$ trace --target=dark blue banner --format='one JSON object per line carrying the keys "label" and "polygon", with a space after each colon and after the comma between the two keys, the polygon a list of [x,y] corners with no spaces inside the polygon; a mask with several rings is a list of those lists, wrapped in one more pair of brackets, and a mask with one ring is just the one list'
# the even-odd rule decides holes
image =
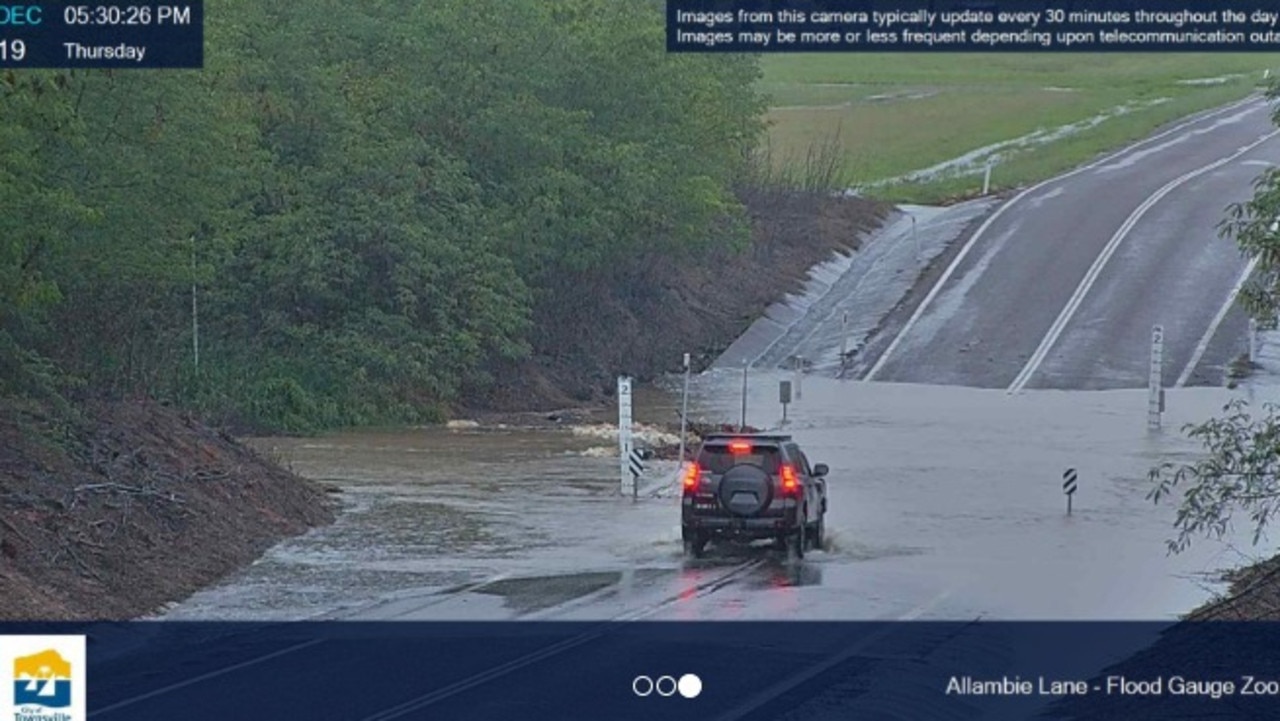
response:
{"label": "dark blue banner", "polygon": [[13,68],[202,68],[204,51],[203,8],[201,0],[186,2],[131,2],[127,4],[86,4],[43,2],[0,4],[0,67]]}
{"label": "dark blue banner", "polygon": [[1166,623],[856,622],[781,622],[481,623],[308,623],[278,624],[140,623],[109,625],[0,626],[0,719],[221,720],[388,721],[392,719],[662,719],[900,718],[913,720],[1071,718],[1086,719],[1275,718],[1280,705],[1280,623]]}
{"label": "dark blue banner", "polygon": [[1181,3],[1162,0],[809,0],[667,0],[667,47],[670,52],[1203,52],[1274,52],[1280,48],[1280,1],[1190,0]]}

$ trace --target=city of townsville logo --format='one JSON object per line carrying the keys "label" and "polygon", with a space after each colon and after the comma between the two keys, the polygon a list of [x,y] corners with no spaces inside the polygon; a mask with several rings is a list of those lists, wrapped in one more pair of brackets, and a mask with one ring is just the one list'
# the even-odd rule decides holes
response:
{"label": "city of townsville logo", "polygon": [[8,694],[0,693],[0,721],[82,721],[85,717],[85,638],[81,636],[0,636],[0,670],[5,671]]}

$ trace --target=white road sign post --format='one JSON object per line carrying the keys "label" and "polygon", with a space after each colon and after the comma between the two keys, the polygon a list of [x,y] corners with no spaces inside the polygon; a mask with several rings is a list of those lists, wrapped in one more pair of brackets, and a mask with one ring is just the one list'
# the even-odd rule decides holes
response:
{"label": "white road sign post", "polygon": [[619,433],[620,485],[620,493],[625,495],[629,492],[634,496],[636,489],[636,478],[631,474],[630,461],[632,446],[632,381],[630,377],[619,376],[617,392],[619,409],[619,422],[618,429]]}
{"label": "white road sign post", "polygon": [[192,324],[193,362],[194,368],[198,373],[199,369],[199,337],[198,314],[197,292],[196,273],[196,253],[195,236],[191,235],[191,245],[192,276],[191,293]]}
{"label": "white road sign post", "polygon": [[1162,365],[1163,345],[1163,328],[1159,325],[1153,326],[1149,383],[1148,422],[1149,429],[1159,429],[1161,425],[1161,416],[1163,409]]}

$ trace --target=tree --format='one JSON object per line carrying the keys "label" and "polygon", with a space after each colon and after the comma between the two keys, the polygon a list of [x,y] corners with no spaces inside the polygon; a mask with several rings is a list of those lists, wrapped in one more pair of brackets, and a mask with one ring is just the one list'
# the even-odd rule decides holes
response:
{"label": "tree", "polygon": [[[1248,402],[1237,398],[1224,407],[1225,416],[1183,428],[1190,438],[1201,440],[1208,455],[1192,464],[1163,463],[1148,473],[1154,487],[1148,497],[1158,503],[1179,488],[1184,489],[1174,521],[1178,536],[1167,543],[1171,553],[1183,552],[1197,535],[1220,539],[1231,529],[1236,512],[1246,513],[1253,528],[1253,543],[1257,545],[1280,506],[1280,406],[1264,404],[1257,419],[1248,412]],[[1222,237],[1234,240],[1243,254],[1257,260],[1255,274],[1242,290],[1238,302],[1264,328],[1276,328],[1280,308],[1280,168],[1271,167],[1256,179],[1252,199],[1230,205],[1219,229]],[[1269,100],[1280,98],[1280,85],[1272,84],[1266,95]],[[1280,108],[1272,112],[1272,122],[1280,126]]]}
{"label": "tree", "polygon": [[1230,530],[1236,511],[1246,512],[1253,526],[1253,544],[1260,542],[1270,520],[1280,508],[1280,422],[1275,404],[1264,404],[1262,418],[1252,418],[1243,399],[1235,399],[1224,407],[1225,416],[1187,427],[1188,435],[1204,444],[1209,455],[1191,464],[1164,463],[1151,471],[1150,478],[1156,485],[1149,495],[1156,502],[1173,493],[1175,488],[1186,487],[1174,521],[1179,536],[1167,542],[1170,552],[1177,553],[1189,547],[1194,536],[1203,535],[1221,539]]}
{"label": "tree", "polygon": [[[260,429],[290,430],[427,419],[530,354],[555,347],[556,333],[582,335],[566,306],[600,327],[589,311],[619,293],[616,273],[646,268],[652,258],[685,259],[745,242],[745,215],[732,190],[763,127],[757,60],[665,53],[661,2],[472,0],[263,3],[220,0],[223,11],[208,19],[205,69],[191,72],[92,71],[0,74],[0,328],[0,394],[19,387],[9,379],[41,357],[100,395],[152,395]],[[199,368],[193,363],[194,303],[199,298]]]}
{"label": "tree", "polygon": [[66,149],[83,147],[85,127],[74,112],[75,96],[71,89],[76,80],[72,72],[35,71],[27,73],[8,70],[0,77],[0,206],[5,209],[0,215],[0,393],[49,392],[52,375],[43,359],[30,348],[29,339],[44,326],[45,314],[61,300],[60,288],[50,264],[64,250],[67,228],[93,215],[65,180],[63,168],[49,159]]}

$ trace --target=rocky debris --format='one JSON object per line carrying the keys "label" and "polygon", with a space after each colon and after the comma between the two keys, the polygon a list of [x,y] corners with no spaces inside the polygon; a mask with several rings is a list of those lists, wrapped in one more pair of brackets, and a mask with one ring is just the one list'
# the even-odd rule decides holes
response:
{"label": "rocky debris", "polygon": [[[735,424],[717,424],[702,422],[688,422],[686,430],[688,434],[686,441],[686,461],[694,456],[704,437],[713,433],[763,433],[763,429],[750,426],[740,427]],[[679,460],[680,449],[678,438],[680,427],[677,422],[664,427],[677,439],[674,443],[669,441],[661,444],[647,444],[641,447],[642,459]]]}

